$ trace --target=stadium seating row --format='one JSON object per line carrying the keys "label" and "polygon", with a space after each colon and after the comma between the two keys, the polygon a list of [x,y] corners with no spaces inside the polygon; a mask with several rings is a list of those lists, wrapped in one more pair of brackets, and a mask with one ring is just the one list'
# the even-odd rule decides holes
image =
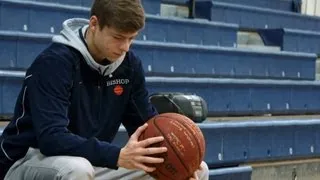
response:
{"label": "stadium seating row", "polygon": [[142,58],[145,70],[151,75],[180,76],[215,77],[249,78],[287,79],[297,79],[314,80],[316,55],[312,54],[293,53],[279,52],[266,52],[260,51],[242,50],[234,48],[211,47],[201,46],[195,46],[184,44],[173,44],[154,42],[135,41],[132,48]]}
{"label": "stadium seating row", "polygon": [[[230,3],[232,4],[243,5],[247,6],[263,8],[267,9],[271,9],[292,12],[298,12],[300,8],[299,7],[300,3],[301,5],[301,0],[297,1],[298,0],[259,0],[255,1],[247,0],[212,0],[211,1],[218,2]],[[201,1],[209,1],[211,0],[200,0]]]}
{"label": "stadium seating row", "polygon": [[[242,16],[231,13],[229,19],[235,22],[233,22],[223,19],[215,19],[218,21],[228,22],[228,24],[221,22],[210,22],[198,19],[194,20],[168,17],[164,17],[148,14],[146,21],[146,26],[136,39],[143,40],[163,42],[170,42],[187,44],[210,45],[228,47],[237,47],[237,32],[241,28],[236,24],[231,23],[239,23],[242,28],[247,26],[242,24],[247,20],[251,23],[262,23],[262,20],[268,20],[271,18],[261,17],[254,15],[249,16],[253,18],[247,18],[249,14]],[[87,18],[89,14],[89,8],[79,6],[67,6],[60,4],[56,4],[40,2],[14,0],[2,0],[0,3],[0,9],[1,13],[0,20],[0,29],[3,30],[47,33],[59,33],[62,22],[66,19],[74,17]],[[272,23],[278,22],[281,23],[273,26],[274,30],[270,25],[266,30],[264,27],[252,25],[255,28],[260,28],[259,31],[265,41],[266,45],[274,45],[282,47],[282,51],[289,51],[313,53],[319,53],[320,49],[318,41],[320,34],[312,31],[304,31],[295,29],[281,28],[287,26],[282,25],[283,20],[276,20],[271,19]],[[229,16],[230,12],[223,12],[233,8],[222,8],[224,6],[215,1],[212,3],[218,6],[212,6],[223,9],[214,12],[214,17],[219,18],[219,13]],[[301,26],[308,26],[308,21],[302,20],[295,20],[296,16],[306,17],[301,15],[291,14],[293,24],[297,24],[302,23]],[[78,1],[69,1],[64,3],[77,5]],[[261,3],[268,3],[270,1],[254,1]],[[244,10],[244,14],[251,11]],[[50,22],[45,19],[50,17]],[[47,2],[59,2],[51,0]],[[242,12],[236,9],[237,13]],[[200,1],[199,3],[209,3]],[[290,1],[280,1],[281,3]],[[316,20],[315,24],[320,24]],[[272,17],[280,17],[277,15]]]}
{"label": "stadium seating row", "polygon": [[[214,177],[217,179],[221,179],[229,177],[233,177],[234,179],[249,180],[253,169],[249,166],[237,167],[238,164],[261,161],[280,160],[284,160],[302,158],[310,158],[319,156],[320,145],[318,139],[319,135],[320,121],[317,119],[310,119],[308,120],[294,120],[272,121],[274,120],[262,121],[228,122],[215,123],[213,124],[209,123],[199,124],[200,127],[206,139],[206,153],[205,160],[208,164],[210,168],[210,179]],[[122,126],[115,138],[114,142],[116,145],[123,146],[128,138],[124,128]],[[225,168],[219,169],[219,167],[228,165],[234,168]]]}
{"label": "stadium seating row", "polygon": [[[274,9],[285,11],[291,11],[295,12],[299,10],[299,5],[301,4],[301,0],[261,0],[257,1],[245,0],[214,0],[212,1],[231,3],[235,4],[239,4],[265,8]],[[142,1],[144,8],[145,8],[147,13],[154,14],[159,14],[160,12],[160,4],[162,3],[166,4],[185,5],[187,4],[188,0],[144,0]],[[42,2],[54,3],[63,4],[77,6],[90,7],[91,5],[91,1],[89,0],[29,0],[27,1]],[[208,1],[210,0],[206,0],[204,1]]]}
{"label": "stadium seating row", "polygon": [[298,13],[281,11],[277,10],[263,8],[253,7],[222,2],[208,1],[197,1],[196,5],[196,9],[197,17],[202,18],[208,19],[212,21],[216,21],[221,22],[238,24],[242,28],[246,29],[269,28],[285,28],[306,30],[319,31],[320,29],[319,17],[304,15]]}
{"label": "stadium seating row", "polygon": [[300,30],[294,29],[283,28],[281,29],[259,29],[258,31],[263,40],[266,45],[279,46],[280,46],[283,51],[301,52],[314,53],[320,54],[320,46],[319,42],[320,38],[320,34],[319,32],[311,31]]}
{"label": "stadium seating row", "polygon": [[[169,18],[152,15],[147,15],[145,28],[137,39],[155,41],[184,43],[210,45],[223,46],[235,46],[236,43],[238,26],[233,24],[215,23],[202,20],[196,20],[173,18]],[[62,22],[67,19],[72,17],[85,18],[89,18],[89,8],[86,8],[78,6],[69,6],[45,3],[38,3],[26,1],[1,0],[0,3],[0,10],[1,14],[0,19],[0,30],[20,31],[29,32],[52,33],[58,34],[62,27]]]}
{"label": "stadium seating row", "polygon": [[[291,79],[306,80],[314,80],[316,55],[314,54],[293,53],[279,52],[254,52],[247,50],[241,50],[234,48],[213,47],[173,43],[167,43],[144,41],[136,41],[133,44],[133,48],[138,56],[142,58],[145,71],[151,75],[181,76],[220,77],[249,78]],[[0,31],[0,57],[2,60],[0,67],[5,69],[9,68],[24,69],[29,66],[40,52],[50,44],[52,35],[50,34],[41,34],[7,31]]]}
{"label": "stadium seating row", "polygon": [[[146,77],[147,87],[150,93],[167,92],[181,92],[199,95],[204,98],[207,102],[210,116],[231,115],[246,115],[269,114],[294,114],[317,113],[320,109],[320,83],[315,81],[266,80],[246,79],[223,79],[205,78],[151,77]],[[15,100],[21,88],[23,76],[23,72],[18,72],[19,76],[16,76],[16,71],[2,71],[2,76],[0,79],[0,85],[1,89],[0,94],[0,114],[13,114]]]}
{"label": "stadium seating row", "polygon": [[320,109],[320,91],[319,93],[320,83],[317,81],[301,81],[279,80],[240,79],[222,79],[200,78],[177,78],[155,77],[147,77],[148,87],[151,93],[158,92],[181,92],[195,94],[199,95],[207,101],[210,116],[216,116],[221,115],[226,116],[231,115],[284,114],[295,114],[318,113]]}
{"label": "stadium seating row", "polygon": [[[226,122],[206,123],[198,124],[204,134],[206,141],[206,152],[205,161],[208,163],[209,167],[214,169],[223,166],[236,166],[240,164],[259,161],[282,160],[300,158],[315,157],[320,154],[320,144],[318,140],[319,134],[320,123],[319,119],[287,120],[276,121],[271,119],[269,120],[253,120],[248,121],[236,122]],[[123,127],[121,127],[115,139],[115,143],[120,146],[124,145],[127,139],[127,135]]]}
{"label": "stadium seating row", "polygon": [[[212,180],[227,180],[225,179],[232,180],[251,180],[252,168],[251,166],[242,166],[238,167],[236,166],[234,167],[220,168],[214,169],[210,169],[209,172],[209,179]],[[116,140],[118,145],[121,144],[125,143],[127,139],[126,134],[122,131],[120,131],[117,136],[117,138]],[[0,127],[0,135],[1,135],[3,131],[3,127]]]}
{"label": "stadium seating row", "polygon": [[[92,0],[26,0],[28,1],[35,2],[39,2],[52,3],[65,5],[76,6],[86,7],[90,7],[92,3]],[[142,3],[147,13],[152,14],[159,14],[160,12],[160,6],[161,0],[143,0]]]}

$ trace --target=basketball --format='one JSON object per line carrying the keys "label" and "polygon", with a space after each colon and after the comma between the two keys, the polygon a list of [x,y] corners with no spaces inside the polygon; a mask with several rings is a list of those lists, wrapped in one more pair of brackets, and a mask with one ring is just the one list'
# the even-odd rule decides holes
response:
{"label": "basketball", "polygon": [[155,171],[150,173],[149,174],[153,177],[160,180],[170,180],[168,179],[177,180],[185,180],[192,176],[194,172],[198,169],[204,157],[205,151],[205,140],[203,135],[200,129],[192,120],[185,116],[179,114],[173,113],[164,113],[156,116],[149,120],[147,129],[139,136],[139,141],[152,137],[163,136],[165,140],[160,143],[151,146],[156,147],[162,146],[167,147],[168,151],[165,153],[157,155],[155,156],[164,158],[164,162],[159,164],[153,164],[149,166],[157,167]]}

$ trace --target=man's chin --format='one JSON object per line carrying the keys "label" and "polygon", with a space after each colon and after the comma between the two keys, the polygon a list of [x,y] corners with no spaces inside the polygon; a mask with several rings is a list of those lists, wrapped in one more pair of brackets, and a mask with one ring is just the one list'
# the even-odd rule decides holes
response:
{"label": "man's chin", "polygon": [[111,63],[115,62],[119,60],[120,56],[119,57],[109,58],[108,59]]}
{"label": "man's chin", "polygon": [[115,62],[119,60],[120,60],[123,55],[114,55],[116,56],[108,57],[109,62],[110,61],[111,62]]}

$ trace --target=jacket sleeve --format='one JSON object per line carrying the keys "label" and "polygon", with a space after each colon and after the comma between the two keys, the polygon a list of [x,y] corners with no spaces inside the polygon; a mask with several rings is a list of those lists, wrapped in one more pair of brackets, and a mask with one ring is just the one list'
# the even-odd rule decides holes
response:
{"label": "jacket sleeve", "polygon": [[134,69],[134,74],[132,91],[130,96],[130,100],[126,109],[127,109],[125,116],[122,123],[126,129],[130,137],[134,132],[135,132],[138,127],[143,125],[146,121],[158,114],[157,112],[151,103],[150,103],[148,91],[147,92],[146,85],[144,71],[140,60],[138,60],[138,62]]}
{"label": "jacket sleeve", "polygon": [[33,123],[33,127],[36,134],[40,151],[47,156],[63,155],[70,156],[76,156],[85,158],[95,166],[117,169],[117,163],[120,151],[120,148],[106,142],[99,141],[98,139],[93,137],[89,139],[84,138],[72,133],[67,129],[69,122],[68,113],[70,90],[72,86],[73,66],[65,60],[59,60],[55,57],[40,57],[27,74],[28,78],[26,82],[28,101]]}

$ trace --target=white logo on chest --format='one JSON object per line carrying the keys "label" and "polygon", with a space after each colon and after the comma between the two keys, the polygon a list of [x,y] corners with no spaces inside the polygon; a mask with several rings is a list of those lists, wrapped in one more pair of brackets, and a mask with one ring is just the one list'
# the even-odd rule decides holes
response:
{"label": "white logo on chest", "polygon": [[129,79],[114,79],[116,80],[111,80],[106,82],[107,87],[108,86],[117,85],[124,85],[129,84],[130,80],[129,82]]}

